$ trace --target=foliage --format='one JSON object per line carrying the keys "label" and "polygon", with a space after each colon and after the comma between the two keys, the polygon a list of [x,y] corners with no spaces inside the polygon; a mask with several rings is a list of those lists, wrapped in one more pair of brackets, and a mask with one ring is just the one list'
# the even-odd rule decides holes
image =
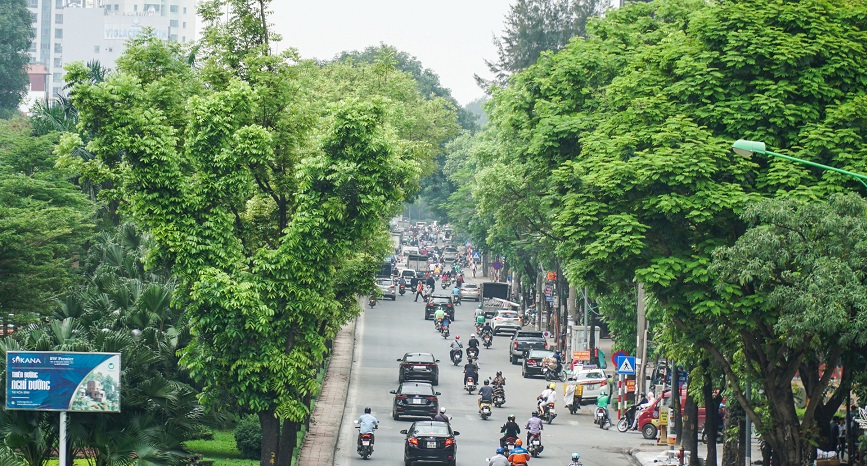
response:
{"label": "foliage", "polygon": [[476,82],[485,89],[492,85],[505,86],[510,76],[534,64],[544,51],[559,51],[575,36],[584,37],[586,33],[586,24],[591,17],[601,15],[608,3],[600,0],[516,0],[505,17],[505,28],[502,36],[493,38],[497,51],[497,61],[486,61],[489,70],[494,76],[493,80],[486,80],[476,75]]}
{"label": "foliage", "polygon": [[13,312],[17,324],[25,324],[53,311],[60,294],[75,281],[73,263],[92,227],[93,206],[77,187],[68,181],[69,172],[54,167],[56,157],[51,153],[58,139],[54,135],[31,137],[31,126],[24,120],[0,120],[0,309],[4,314]]}
{"label": "foliage", "polygon": [[262,430],[258,420],[255,415],[249,415],[244,417],[237,423],[234,435],[237,448],[241,453],[243,459],[255,459],[259,457],[262,445]]}
{"label": "foliage", "polygon": [[15,113],[26,91],[29,80],[26,71],[26,66],[30,60],[27,52],[35,35],[34,30],[31,26],[31,15],[28,9],[26,0],[1,0],[0,5],[0,118],[6,118]]}

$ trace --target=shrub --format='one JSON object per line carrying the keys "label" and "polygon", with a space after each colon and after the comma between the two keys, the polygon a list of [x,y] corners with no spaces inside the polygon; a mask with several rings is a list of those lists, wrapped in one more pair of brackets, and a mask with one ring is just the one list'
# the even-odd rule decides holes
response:
{"label": "shrub", "polygon": [[254,415],[248,415],[240,420],[237,424],[234,435],[237,447],[240,452],[242,457],[246,459],[259,459],[261,454],[262,434],[258,418]]}

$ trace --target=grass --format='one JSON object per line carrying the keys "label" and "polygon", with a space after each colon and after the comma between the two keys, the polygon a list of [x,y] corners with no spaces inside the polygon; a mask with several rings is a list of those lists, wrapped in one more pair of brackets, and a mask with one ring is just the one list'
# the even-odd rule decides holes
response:
{"label": "grass", "polygon": [[236,446],[233,430],[224,430],[222,431],[215,431],[212,440],[193,440],[184,443],[186,447],[189,451],[203,456],[203,461],[213,461],[213,466],[257,466],[260,462],[257,460],[243,459]]}

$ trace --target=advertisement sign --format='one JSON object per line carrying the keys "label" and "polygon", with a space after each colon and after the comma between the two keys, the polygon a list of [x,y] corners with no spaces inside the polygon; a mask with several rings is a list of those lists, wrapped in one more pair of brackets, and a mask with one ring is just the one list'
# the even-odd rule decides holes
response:
{"label": "advertisement sign", "polygon": [[120,412],[120,353],[35,352],[29,351],[7,351],[6,391],[6,408],[16,410],[61,411],[84,412]]}

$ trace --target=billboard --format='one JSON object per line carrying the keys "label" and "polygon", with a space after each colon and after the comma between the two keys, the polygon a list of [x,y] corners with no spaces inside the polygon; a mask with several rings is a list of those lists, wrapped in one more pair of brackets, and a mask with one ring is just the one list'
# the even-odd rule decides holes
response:
{"label": "billboard", "polygon": [[6,357],[6,409],[23,410],[88,412],[120,412],[120,353],[41,352],[23,351],[8,351]]}

